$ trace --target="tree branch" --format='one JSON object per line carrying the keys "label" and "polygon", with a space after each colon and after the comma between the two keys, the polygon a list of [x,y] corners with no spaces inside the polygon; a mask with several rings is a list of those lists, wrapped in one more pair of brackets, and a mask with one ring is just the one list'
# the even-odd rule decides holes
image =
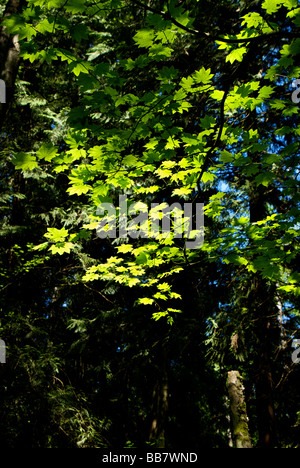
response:
{"label": "tree branch", "polygon": [[222,136],[224,126],[225,122],[225,103],[229,92],[230,86],[228,85],[225,90],[224,93],[221,103],[220,108],[220,121],[218,133],[217,137],[214,143],[210,148],[207,154],[206,154],[204,162],[202,166],[201,171],[198,177],[197,182],[198,192],[194,200],[199,196],[200,191],[200,187],[199,185],[202,177],[204,173],[207,169],[209,164],[210,157],[213,153],[215,149],[219,146]]}
{"label": "tree branch", "polygon": [[172,16],[168,8],[168,13],[154,8],[143,3],[138,0],[128,0],[132,3],[155,14],[158,14],[164,18],[164,19],[169,20],[175,25],[181,29],[193,35],[207,39],[213,42],[217,41],[226,43],[231,44],[243,44],[252,43],[265,41],[266,39],[278,37],[283,37],[281,36],[293,38],[299,36],[288,32],[281,33],[283,31],[273,31],[269,33],[249,38],[226,38],[219,36],[213,36],[209,33],[200,31],[196,29],[192,29],[180,23],[174,18]]}

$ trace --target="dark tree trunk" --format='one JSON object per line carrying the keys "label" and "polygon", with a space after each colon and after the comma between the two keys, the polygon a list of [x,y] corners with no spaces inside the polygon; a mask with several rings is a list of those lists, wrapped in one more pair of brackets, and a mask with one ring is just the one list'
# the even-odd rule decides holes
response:
{"label": "dark tree trunk", "polygon": [[167,420],[169,386],[168,382],[167,361],[167,355],[166,350],[164,344],[162,346],[159,365],[158,369],[157,382],[154,389],[153,394],[153,404],[152,423],[150,433],[150,441],[155,442],[158,448],[165,448],[165,428]]}
{"label": "dark tree trunk", "polygon": [[[275,414],[273,399],[273,383],[271,358],[278,329],[277,318],[276,292],[261,275],[255,274],[252,279],[251,284],[251,290],[248,299],[248,309],[252,312],[254,323],[255,342],[254,379],[256,390],[257,420],[258,421],[259,443],[259,448],[272,448],[276,445]],[[249,193],[250,205],[250,221],[253,223],[264,220],[267,215],[265,194],[262,186],[252,186]]]}
{"label": "dark tree trunk", "polygon": [[256,276],[253,280],[253,289],[250,297],[253,297],[253,306],[255,309],[256,322],[255,331],[257,347],[254,365],[254,380],[256,388],[256,394],[257,414],[259,437],[259,448],[274,448],[276,444],[276,426],[273,396],[274,391],[273,383],[271,357],[274,347],[274,343],[278,330],[276,305],[274,299],[275,295],[275,291],[270,291],[270,287],[260,276]]}

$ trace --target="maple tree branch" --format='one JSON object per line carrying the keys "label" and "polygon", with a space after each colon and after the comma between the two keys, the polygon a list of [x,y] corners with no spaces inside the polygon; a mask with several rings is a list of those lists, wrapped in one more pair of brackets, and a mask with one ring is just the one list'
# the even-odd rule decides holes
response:
{"label": "maple tree branch", "polygon": [[206,156],[199,175],[197,179],[197,183],[198,191],[196,196],[194,200],[195,201],[199,195],[200,191],[200,182],[203,175],[206,171],[208,167],[210,159],[210,157],[213,153],[215,149],[219,146],[222,136],[224,126],[225,122],[225,103],[229,92],[230,86],[227,86],[224,92],[220,107],[220,121],[218,133],[217,137],[214,143],[210,148]]}
{"label": "maple tree branch", "polygon": [[251,43],[260,42],[270,38],[280,37],[284,36],[285,37],[294,38],[298,37],[298,35],[285,31],[273,31],[269,33],[258,36],[247,38],[239,38],[235,37],[225,38],[221,36],[213,36],[209,33],[200,31],[196,29],[192,29],[184,25],[179,22],[171,15],[170,10],[168,4],[168,13],[154,8],[138,0],[129,0],[130,2],[155,14],[158,14],[167,20],[169,20],[175,25],[181,29],[189,33],[199,37],[205,38],[214,42],[218,41],[230,44],[244,44]]}

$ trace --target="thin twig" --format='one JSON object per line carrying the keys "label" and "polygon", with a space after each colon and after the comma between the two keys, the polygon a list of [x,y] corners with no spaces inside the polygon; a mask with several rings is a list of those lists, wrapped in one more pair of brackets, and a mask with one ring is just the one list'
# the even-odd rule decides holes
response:
{"label": "thin twig", "polygon": [[84,287],[85,287],[91,291],[98,294],[104,299],[108,302],[115,306],[115,303],[110,300],[103,294],[99,291],[92,288],[83,283]]}

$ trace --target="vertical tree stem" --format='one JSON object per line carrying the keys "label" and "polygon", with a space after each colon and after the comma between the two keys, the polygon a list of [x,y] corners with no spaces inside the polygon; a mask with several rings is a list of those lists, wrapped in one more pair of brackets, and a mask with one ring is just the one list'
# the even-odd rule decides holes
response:
{"label": "vertical tree stem", "polygon": [[244,395],[243,389],[242,379],[238,371],[229,371],[228,374],[227,387],[230,400],[231,417],[232,421],[233,431],[233,435],[236,448],[252,448],[251,438],[249,433],[247,413],[245,400]]}

